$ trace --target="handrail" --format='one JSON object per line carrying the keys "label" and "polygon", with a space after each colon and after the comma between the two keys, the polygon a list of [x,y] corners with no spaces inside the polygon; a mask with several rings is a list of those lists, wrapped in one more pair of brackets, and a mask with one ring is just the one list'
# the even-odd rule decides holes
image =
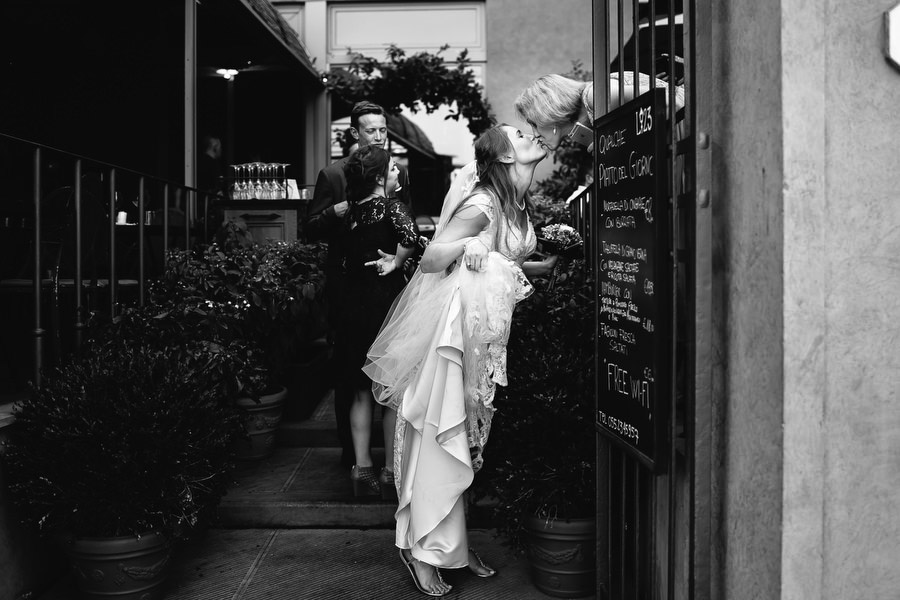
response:
{"label": "handrail", "polygon": [[[86,292],[90,291],[98,296],[103,289],[108,293],[108,315],[114,318],[125,304],[135,302],[141,306],[145,303],[147,277],[161,272],[166,251],[170,248],[171,232],[183,237],[183,248],[190,249],[192,242],[206,242],[210,199],[217,194],[114,164],[0,132],[0,145],[5,151],[1,156],[10,158],[10,171],[13,159],[20,158],[24,167],[29,153],[32,175],[29,187],[25,171],[16,180],[4,182],[8,189],[21,188],[23,201],[17,207],[9,202],[0,205],[0,212],[10,211],[15,207],[21,211],[21,226],[26,234],[30,229],[34,265],[30,270],[33,307],[33,383],[39,387],[44,360],[44,339],[47,334],[42,321],[42,306],[49,276],[50,308],[53,360],[61,358],[59,314],[60,261],[54,262],[42,254],[42,242],[47,243],[41,227],[48,217],[60,217],[74,228],[74,261],[74,278],[71,282],[74,292],[73,352],[81,345],[89,312],[102,313],[97,297],[91,297],[91,307],[86,306]],[[133,208],[129,187],[136,188],[136,273],[125,272],[116,239],[125,234],[125,228],[117,222],[117,215],[126,199]],[[148,230],[158,227],[159,219],[148,220],[146,210],[155,192],[161,212],[162,239],[160,251],[150,252]],[[72,190],[65,215],[50,215],[42,204],[49,194],[63,188]],[[93,247],[90,287],[85,284],[85,245]],[[101,278],[96,256],[104,251],[108,253],[107,273]],[[106,219],[108,247],[104,248],[88,232],[101,233]],[[170,232],[170,217],[180,210],[184,214],[182,223]],[[137,288],[137,296],[123,303],[121,296],[123,287]],[[0,279],[0,289],[12,288],[23,280]],[[99,186],[85,190],[87,176],[99,176]],[[159,254],[159,263],[156,270],[149,269],[147,263]],[[31,211],[27,210],[26,193],[31,188]],[[89,197],[93,202],[90,212],[85,203]],[[15,178],[18,173],[12,172],[6,176]],[[32,211],[31,224],[26,215]]]}
{"label": "handrail", "polygon": [[585,268],[590,270],[593,260],[593,235],[594,228],[591,223],[591,214],[590,210],[591,194],[593,186],[587,186],[579,194],[568,201],[569,212],[573,227],[574,227],[582,237],[585,262]]}

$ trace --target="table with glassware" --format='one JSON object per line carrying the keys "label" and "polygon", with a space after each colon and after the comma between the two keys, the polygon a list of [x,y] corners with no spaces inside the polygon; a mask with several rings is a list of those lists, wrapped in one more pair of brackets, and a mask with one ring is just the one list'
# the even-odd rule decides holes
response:
{"label": "table with glassware", "polygon": [[230,188],[230,195],[233,200],[278,200],[291,198],[295,190],[291,189],[291,180],[286,177],[286,170],[290,163],[274,163],[253,162],[230,165],[232,172]]}
{"label": "table with glassware", "polygon": [[309,196],[309,190],[305,187],[298,187],[295,181],[286,177],[286,169],[289,163],[271,163],[254,162],[231,165],[232,175],[229,187],[229,198],[216,200],[214,205],[222,210],[225,221],[232,219],[242,219],[245,223],[255,242],[280,241],[290,242],[297,240],[300,211],[305,211]]}
{"label": "table with glassware", "polygon": [[224,199],[213,202],[215,207],[222,209],[224,220],[241,219],[246,223],[247,228],[255,242],[280,241],[291,242],[297,240],[300,210],[305,212],[307,201],[296,199],[272,200],[236,200]]}

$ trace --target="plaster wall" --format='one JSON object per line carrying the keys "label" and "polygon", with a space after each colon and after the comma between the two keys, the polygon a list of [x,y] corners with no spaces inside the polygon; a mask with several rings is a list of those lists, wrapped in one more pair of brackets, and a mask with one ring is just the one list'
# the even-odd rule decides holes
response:
{"label": "plaster wall", "polygon": [[[822,208],[824,277],[824,391],[819,412],[823,426],[822,572],[820,576],[823,598],[897,598],[900,580],[896,559],[900,554],[900,354],[897,350],[900,339],[900,177],[900,110],[900,72],[889,67],[883,56],[882,16],[896,1],[828,0],[822,12],[825,62],[824,158],[825,198]],[[806,582],[800,581],[789,597],[801,599]],[[790,376],[802,378],[803,364],[791,364]]]}
{"label": "plaster wall", "polygon": [[784,0],[775,7],[753,2],[714,3],[714,74],[713,191],[716,354],[715,381],[716,411],[724,432],[718,440],[721,563],[714,598],[896,598],[900,577],[895,564],[900,552],[900,412],[897,407],[900,378],[900,257],[900,169],[895,168],[900,154],[900,75],[883,60],[882,14],[892,3],[857,0]]}
{"label": "plaster wall", "polygon": [[712,174],[714,313],[714,404],[722,433],[717,459],[721,473],[718,503],[721,510],[721,530],[717,532],[722,547],[713,552],[714,570],[722,579],[713,582],[715,598],[742,599],[779,598],[780,564],[783,350],[782,343],[783,253],[781,111],[779,8],[774,2],[713,2],[713,130],[711,138]]}
{"label": "plaster wall", "polygon": [[[541,0],[486,0],[486,12],[487,70],[485,80],[486,95],[498,122],[505,122],[530,132],[530,128],[517,117],[514,108],[514,100],[524,87],[536,78],[549,73],[566,73],[572,70],[572,61],[580,60],[584,68],[590,72],[592,63],[592,5],[586,0],[556,0],[552,3]],[[550,174],[555,167],[552,157],[548,157],[537,168],[534,181],[539,181]]]}

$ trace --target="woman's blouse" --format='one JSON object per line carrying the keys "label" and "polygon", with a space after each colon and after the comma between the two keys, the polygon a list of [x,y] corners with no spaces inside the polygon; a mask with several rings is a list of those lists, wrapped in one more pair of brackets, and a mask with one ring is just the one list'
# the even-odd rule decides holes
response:
{"label": "woman's blouse", "polygon": [[411,248],[417,244],[418,238],[409,209],[400,201],[394,198],[388,199],[381,197],[375,197],[365,202],[352,204],[350,215],[351,229],[359,225],[373,225],[388,219],[401,246]]}

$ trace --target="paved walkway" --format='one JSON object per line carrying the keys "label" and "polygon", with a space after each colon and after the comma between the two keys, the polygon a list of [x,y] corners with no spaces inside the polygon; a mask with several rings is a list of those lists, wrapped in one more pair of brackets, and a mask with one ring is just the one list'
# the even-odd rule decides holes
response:
{"label": "paved walkway", "polygon": [[[236,473],[234,485],[221,503],[217,525],[179,548],[173,556],[172,572],[162,600],[398,600],[427,598],[417,591],[393,544],[393,503],[379,500],[354,500],[349,475],[340,465],[336,436],[329,420],[333,414],[330,397],[326,397],[309,420],[282,425],[274,454],[270,458],[242,465]],[[470,541],[487,563],[498,570],[498,576],[481,580],[466,569],[444,571],[446,580],[455,587],[447,597],[454,600],[544,600],[551,598],[532,586],[526,558],[512,554],[491,528],[472,530]],[[71,578],[66,577],[38,600],[77,600]],[[383,451],[376,452],[376,461],[383,461]]]}

